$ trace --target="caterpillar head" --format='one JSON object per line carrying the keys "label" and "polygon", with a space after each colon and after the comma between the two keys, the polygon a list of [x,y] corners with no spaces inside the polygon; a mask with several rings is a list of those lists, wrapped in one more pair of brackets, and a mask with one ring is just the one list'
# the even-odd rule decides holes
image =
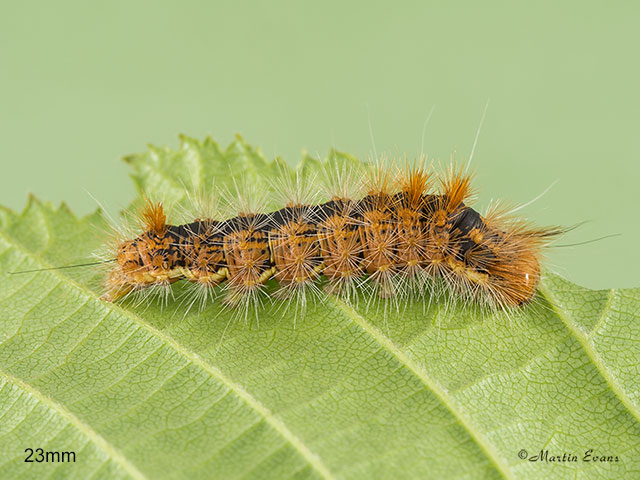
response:
{"label": "caterpillar head", "polygon": [[116,249],[116,266],[110,273],[105,282],[106,293],[100,298],[107,301],[116,301],[134,290],[144,288],[156,284],[162,284],[171,283],[170,273],[170,252],[172,244],[172,239],[167,230],[166,219],[161,203],[153,204],[148,201],[145,209],[139,214],[144,223],[145,232],[134,239],[122,242]]}

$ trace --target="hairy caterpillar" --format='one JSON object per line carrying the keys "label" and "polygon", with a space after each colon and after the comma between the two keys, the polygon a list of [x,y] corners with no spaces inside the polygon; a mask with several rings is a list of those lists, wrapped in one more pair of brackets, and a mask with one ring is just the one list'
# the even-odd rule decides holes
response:
{"label": "hairy caterpillar", "polygon": [[360,182],[365,195],[353,198],[337,187],[325,203],[308,203],[297,197],[278,210],[267,212],[245,210],[230,218],[202,218],[180,225],[168,225],[162,203],[148,201],[140,214],[144,232],[135,238],[122,240],[116,247],[115,265],[106,278],[104,300],[115,301],[151,287],[165,287],[184,278],[198,287],[207,299],[214,290],[222,293],[224,303],[232,307],[253,302],[264,292],[264,285],[271,278],[281,287],[276,293],[277,298],[305,298],[306,292],[319,293],[318,282],[325,282],[325,293],[348,297],[360,287],[370,288],[380,297],[398,299],[412,294],[429,295],[432,282],[439,281],[465,299],[502,309],[519,307],[531,301],[539,281],[541,251],[552,237],[562,232],[556,228],[534,228],[495,209],[483,216],[468,205],[472,193],[470,176],[451,167],[440,177],[421,166],[400,168],[377,166],[368,180]]}

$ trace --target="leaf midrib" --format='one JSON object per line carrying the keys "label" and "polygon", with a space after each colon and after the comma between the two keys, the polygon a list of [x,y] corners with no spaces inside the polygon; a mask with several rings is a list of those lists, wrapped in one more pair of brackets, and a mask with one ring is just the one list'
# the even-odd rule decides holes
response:
{"label": "leaf midrib", "polygon": [[[54,270],[46,272],[62,282],[77,290],[86,296],[88,300],[94,301],[139,325],[152,335],[159,339],[193,364],[203,370],[224,385],[249,407],[257,413],[282,437],[325,479],[334,479],[335,477],[316,454],[311,451],[285,424],[243,387],[232,380],[217,368],[203,360],[200,356],[186,348],[172,337],[163,332],[133,313],[114,304],[107,304],[99,299],[96,294],[84,286],[77,283],[70,278]],[[93,431],[96,437],[88,436],[92,440],[102,439],[108,448],[132,466],[134,465],[112,445],[105,439],[69,411],[62,405],[50,398],[50,403],[59,407],[55,410],[82,431]],[[33,260],[44,268],[52,266],[38,255],[25,249],[9,235],[0,230],[0,237],[12,246],[23,255]],[[18,386],[24,385],[35,392],[39,391],[27,383],[7,373],[6,378],[14,379],[19,382]],[[135,477],[142,479],[147,478],[138,471],[141,476]],[[39,398],[49,398],[40,393]]]}

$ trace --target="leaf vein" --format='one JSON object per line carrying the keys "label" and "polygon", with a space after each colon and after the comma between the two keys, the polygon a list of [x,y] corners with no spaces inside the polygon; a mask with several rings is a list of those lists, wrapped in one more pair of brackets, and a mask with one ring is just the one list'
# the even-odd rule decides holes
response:
{"label": "leaf vein", "polygon": [[[553,294],[546,286],[541,283],[539,289],[542,294],[547,300],[555,313],[578,341],[592,363],[616,396],[634,418],[640,423],[640,410],[633,402],[619,384],[615,376],[608,371],[601,357],[593,345],[589,336],[581,331],[580,329],[564,310],[559,307]],[[609,308],[605,307],[602,314],[608,312]]]}
{"label": "leaf vein", "polygon": [[0,369],[0,375],[7,381],[19,388],[38,401],[65,419],[87,438],[91,440],[95,445],[107,454],[109,458],[113,460],[117,463],[132,477],[139,480],[146,480],[147,477],[140,472],[135,465],[131,462],[102,436],[61,404],[37,389],[33,386]]}
{"label": "leaf vein", "polygon": [[452,399],[448,397],[447,392],[436,380],[432,379],[422,367],[415,362],[376,327],[370,323],[356,311],[339,299],[335,298],[332,302],[335,307],[361,328],[394,357],[399,362],[413,373],[438,399],[450,412],[458,422],[468,433],[496,469],[504,478],[510,479],[514,477],[504,459],[493,445],[476,430],[471,423],[462,413]]}

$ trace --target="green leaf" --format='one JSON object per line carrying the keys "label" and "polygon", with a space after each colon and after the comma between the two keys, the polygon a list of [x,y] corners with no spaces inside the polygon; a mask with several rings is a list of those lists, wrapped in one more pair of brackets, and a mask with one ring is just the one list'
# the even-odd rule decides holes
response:
{"label": "green leaf", "polygon": [[[303,320],[271,307],[262,312],[258,322],[233,321],[233,315],[214,301],[202,311],[188,311],[178,298],[162,309],[159,303],[114,305],[100,301],[100,272],[84,269],[57,270],[10,276],[11,271],[65,265],[90,259],[103,240],[106,223],[100,211],[79,220],[64,206],[57,208],[32,198],[22,214],[0,208],[0,327],[0,478],[149,478],[318,478],[637,478],[640,473],[640,290],[589,291],[546,273],[536,303],[509,317],[456,306],[444,301],[409,302],[399,314],[386,314],[363,303],[353,308],[334,298],[310,307]],[[224,150],[208,138],[203,142],[182,136],[179,150],[151,147],[147,153],[128,157],[138,189],[150,197],[184,204],[185,188],[215,196],[241,182],[269,189],[276,174],[294,175],[284,162],[270,162],[239,138]],[[26,448],[75,453],[76,463],[25,463]],[[546,449],[550,455],[574,454],[577,461],[551,462],[521,460],[520,449],[533,456]],[[310,177],[323,163],[306,157],[299,171]],[[356,159],[334,151],[326,161],[354,165]],[[596,455],[613,456],[610,461],[582,461],[588,448]]]}

